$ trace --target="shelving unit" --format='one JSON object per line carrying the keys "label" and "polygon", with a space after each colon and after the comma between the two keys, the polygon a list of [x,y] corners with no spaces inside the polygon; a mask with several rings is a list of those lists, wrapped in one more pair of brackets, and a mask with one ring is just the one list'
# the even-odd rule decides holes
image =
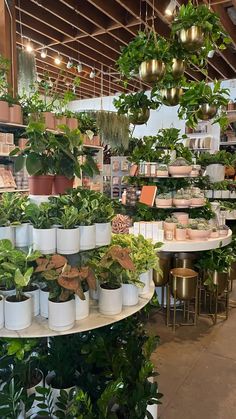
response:
{"label": "shelving unit", "polygon": [[219,248],[219,247],[229,245],[232,240],[232,232],[231,229],[226,237],[221,237],[213,239],[210,238],[210,239],[202,241],[196,241],[187,239],[186,241],[175,241],[177,240],[168,241],[164,240],[163,245],[160,250],[162,253],[162,251],[169,252],[189,252],[204,251]]}

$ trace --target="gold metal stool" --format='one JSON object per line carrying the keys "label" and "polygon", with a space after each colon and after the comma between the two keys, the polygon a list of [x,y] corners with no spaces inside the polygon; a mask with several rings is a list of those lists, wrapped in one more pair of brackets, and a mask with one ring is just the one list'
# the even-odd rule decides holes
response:
{"label": "gold metal stool", "polygon": [[[211,316],[213,319],[213,323],[216,325],[218,318],[223,318],[227,321],[229,310],[229,272],[206,271],[208,272],[203,273],[201,283],[199,289],[199,316]],[[213,290],[206,286],[205,282],[208,277],[210,277],[212,281],[214,288]],[[224,314],[219,314],[219,308],[220,304],[224,304]],[[202,310],[202,306],[204,306],[204,311]]]}
{"label": "gold metal stool", "polygon": [[153,280],[156,287],[161,287],[161,305],[160,303],[162,310],[165,306],[165,301],[164,303],[165,297],[165,288],[167,283],[169,279],[169,274],[171,266],[172,256],[172,254],[167,252],[161,252],[158,254],[159,258],[159,262],[160,268],[162,272],[161,274],[155,270],[153,270]]}
{"label": "gold metal stool", "polygon": [[[167,289],[168,293],[167,302],[167,326],[172,325],[174,332],[176,328],[176,313],[177,315],[176,301],[179,300],[183,302],[183,308],[181,309],[185,322],[178,324],[181,325],[197,325],[198,307],[198,273],[191,269],[187,268],[175,268],[170,271],[170,283]],[[174,298],[174,305],[171,309],[170,302],[170,293]],[[190,304],[193,299],[194,301],[194,311],[190,311]],[[173,323],[170,323],[171,312],[173,309]],[[194,322],[190,323],[190,314],[194,315],[193,321]],[[178,310],[180,310],[180,306],[178,306]]]}

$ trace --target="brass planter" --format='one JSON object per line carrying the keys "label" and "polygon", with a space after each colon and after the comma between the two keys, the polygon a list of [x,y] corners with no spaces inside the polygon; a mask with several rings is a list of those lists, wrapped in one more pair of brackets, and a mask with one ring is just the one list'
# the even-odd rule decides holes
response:
{"label": "brass planter", "polygon": [[231,265],[230,271],[229,274],[229,278],[232,282],[232,280],[236,280],[236,262],[233,262]]}
{"label": "brass planter", "polygon": [[190,300],[194,298],[195,298],[197,285],[198,275],[196,272],[191,269],[183,268],[176,268],[171,271],[171,284],[170,282],[172,296],[173,295],[174,297],[176,294],[176,298],[182,300]]}
{"label": "brass planter", "polygon": [[128,115],[129,117],[129,121],[134,125],[140,125],[144,124],[148,121],[150,114],[150,110],[147,108],[142,108],[138,109],[134,112],[133,112]]}
{"label": "brass planter", "polygon": [[194,267],[194,262],[195,262],[197,258],[196,254],[185,252],[187,253],[182,252],[174,255],[174,267],[177,268],[184,268],[193,269]]}
{"label": "brass planter", "polygon": [[192,51],[196,51],[200,49],[203,46],[204,42],[204,33],[202,29],[197,26],[193,26],[188,29],[183,29],[178,32],[178,36],[180,41],[183,45],[186,50]]}
{"label": "brass planter", "polygon": [[154,268],[153,273],[153,279],[155,286],[160,287],[160,286],[164,286],[168,281],[169,277],[169,273],[171,265],[171,254],[166,253],[166,254],[163,252],[157,256],[159,256],[159,263],[162,274],[159,274]]}
{"label": "brass planter", "polygon": [[201,104],[198,111],[198,117],[202,120],[208,120],[212,118],[216,115],[217,111],[217,107],[213,105],[205,104]]}
{"label": "brass planter", "polygon": [[212,279],[213,284],[218,287],[218,295],[222,294],[226,288],[229,276],[228,273],[219,272],[215,271],[208,271],[208,277],[209,275]]}
{"label": "brass planter", "polygon": [[179,104],[180,97],[182,96],[183,92],[182,88],[173,87],[175,88],[171,88],[163,89],[161,90],[162,102],[167,106],[175,106]]}
{"label": "brass planter", "polygon": [[181,77],[184,73],[185,69],[185,62],[183,60],[179,59],[173,58],[172,63],[172,73],[174,78],[177,79]]}
{"label": "brass planter", "polygon": [[154,60],[143,61],[140,66],[139,69],[139,74],[140,78],[143,82],[152,83],[156,82],[160,80],[161,80],[165,73],[165,63],[160,60],[152,59]]}

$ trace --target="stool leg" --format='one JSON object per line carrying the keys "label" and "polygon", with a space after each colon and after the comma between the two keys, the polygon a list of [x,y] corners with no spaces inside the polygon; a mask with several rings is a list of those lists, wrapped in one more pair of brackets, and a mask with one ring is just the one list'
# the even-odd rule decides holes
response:
{"label": "stool leg", "polygon": [[216,286],[216,297],[215,308],[214,323],[215,325],[217,322],[218,306],[218,286]]}
{"label": "stool leg", "polygon": [[176,327],[176,290],[174,290],[174,311],[173,326],[173,330],[175,333]]}
{"label": "stool leg", "polygon": [[170,288],[168,283],[167,285],[167,306],[166,321],[167,327],[169,327],[170,323],[169,325],[170,319]]}
{"label": "stool leg", "polygon": [[195,310],[194,319],[194,323],[195,327],[197,325],[198,309],[198,285],[196,288],[195,303]]}
{"label": "stool leg", "polygon": [[227,281],[226,296],[226,320],[228,319],[229,311],[229,281]]}
{"label": "stool leg", "polygon": [[187,321],[189,324],[190,316],[190,311],[189,313],[190,309],[190,301],[188,301],[187,304]]}

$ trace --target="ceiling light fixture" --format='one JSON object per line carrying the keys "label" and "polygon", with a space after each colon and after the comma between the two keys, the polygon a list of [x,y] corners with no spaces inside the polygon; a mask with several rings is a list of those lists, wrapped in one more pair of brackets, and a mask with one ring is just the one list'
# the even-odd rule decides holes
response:
{"label": "ceiling light fixture", "polygon": [[40,55],[42,59],[45,59],[47,56],[47,51],[48,50],[44,49],[42,50]]}
{"label": "ceiling light fixture", "polygon": [[56,65],[60,65],[61,63],[61,58],[59,54],[56,58],[55,56],[54,62]]}
{"label": "ceiling light fixture", "polygon": [[166,9],[165,10],[165,14],[170,17],[171,16],[173,15],[177,6],[177,4],[176,0],[171,0]]}
{"label": "ceiling light fixture", "polygon": [[49,87],[52,88],[53,86],[53,82],[49,76],[48,83]]}
{"label": "ceiling light fixture", "polygon": [[82,66],[81,62],[79,62],[77,66],[77,72],[80,73],[81,73],[83,69]]}
{"label": "ceiling light fixture", "polygon": [[70,59],[69,59],[66,66],[68,68],[66,69],[71,69],[73,66],[73,61]]}
{"label": "ceiling light fixture", "polygon": [[30,53],[34,52],[33,51],[33,47],[30,40],[28,40],[28,42],[25,47],[27,52]]}
{"label": "ceiling light fixture", "polygon": [[89,73],[89,77],[92,79],[95,78],[96,74],[94,70],[95,69],[91,70],[90,75]]}

